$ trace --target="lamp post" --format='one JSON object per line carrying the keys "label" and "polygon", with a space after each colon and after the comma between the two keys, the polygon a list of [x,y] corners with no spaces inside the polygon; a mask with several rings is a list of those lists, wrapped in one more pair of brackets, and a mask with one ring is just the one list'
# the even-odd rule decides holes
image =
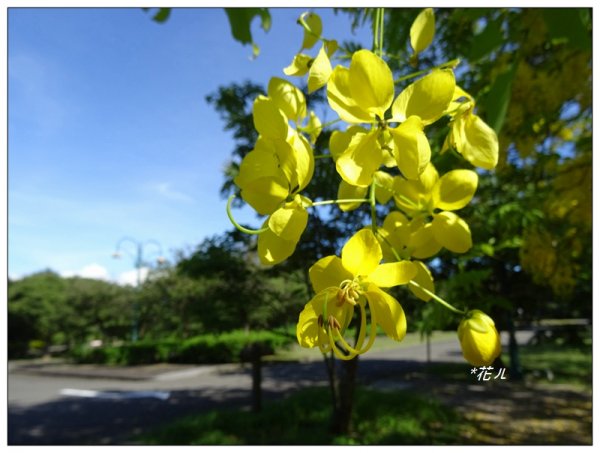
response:
{"label": "lamp post", "polygon": [[[162,247],[156,240],[138,241],[129,237],[123,237],[117,242],[115,250],[111,257],[118,259],[122,256],[121,250],[123,250],[133,258],[136,271],[136,289],[139,293],[141,281],[141,270],[145,263],[143,255],[144,249],[148,246],[154,246],[159,255],[156,260],[158,264],[162,264],[165,260],[162,253]],[[136,342],[138,339],[139,305],[137,296],[136,296],[133,307],[132,332],[132,342]],[[122,246],[126,243],[131,243],[135,248],[135,254]]]}

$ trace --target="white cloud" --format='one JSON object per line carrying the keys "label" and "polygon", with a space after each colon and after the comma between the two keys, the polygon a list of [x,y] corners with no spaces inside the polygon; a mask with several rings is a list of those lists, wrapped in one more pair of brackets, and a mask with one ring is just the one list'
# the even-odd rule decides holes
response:
{"label": "white cloud", "polygon": [[189,202],[193,202],[194,200],[192,197],[182,192],[172,188],[170,183],[166,182],[162,182],[152,186],[152,189],[156,192],[161,196],[170,200],[177,201]]}
{"label": "white cloud", "polygon": [[[137,286],[137,281],[138,277],[137,270],[127,271],[122,273],[116,278],[116,282],[121,285]],[[148,275],[149,268],[143,266],[140,270],[140,283],[145,281]]]}
{"label": "white cloud", "polygon": [[107,281],[110,280],[110,276],[106,268],[96,263],[92,263],[83,267],[82,269],[75,271],[63,271],[59,274],[63,277],[78,277],[94,279],[103,280]]}

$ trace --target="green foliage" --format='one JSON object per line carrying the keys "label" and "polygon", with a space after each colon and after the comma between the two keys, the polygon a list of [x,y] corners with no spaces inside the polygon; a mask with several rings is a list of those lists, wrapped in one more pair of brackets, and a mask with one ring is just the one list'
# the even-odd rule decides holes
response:
{"label": "green foliage", "polygon": [[195,364],[218,363],[232,363],[241,361],[243,349],[253,344],[260,346],[264,356],[287,346],[295,339],[291,336],[269,331],[250,331],[237,330],[218,334],[206,334],[193,337],[184,340],[168,339],[139,341],[135,343],[127,343],[117,346],[105,346],[94,348],[83,346],[75,348],[71,351],[70,357],[78,363],[92,363],[112,365],[137,365],[159,363],[184,363]]}
{"label": "green foliage", "polygon": [[181,419],[141,439],[141,443],[155,445],[385,445],[415,445],[448,444],[460,442],[456,435],[464,425],[460,416],[431,399],[425,399],[406,392],[381,392],[359,388],[356,392],[355,407],[353,420],[354,430],[347,436],[333,437],[329,431],[330,411],[329,396],[326,388],[313,388],[298,392],[282,401],[269,404],[259,413],[250,415],[247,411],[217,411]]}
{"label": "green foliage", "polygon": [[271,24],[271,17],[267,8],[224,8],[230,23],[232,36],[238,41],[244,44],[252,44],[254,57],[258,56],[259,48],[255,43],[252,37],[251,30],[251,24],[254,17],[258,16],[261,22],[261,26],[265,32],[269,31]]}

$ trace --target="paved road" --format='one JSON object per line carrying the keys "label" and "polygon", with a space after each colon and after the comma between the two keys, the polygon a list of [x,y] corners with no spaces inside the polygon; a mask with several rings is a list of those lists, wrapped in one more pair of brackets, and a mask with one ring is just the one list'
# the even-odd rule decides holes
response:
{"label": "paved road", "polygon": [[[8,445],[50,445],[125,444],[134,436],[180,416],[218,408],[231,407],[250,407],[251,369],[240,365],[200,366],[156,366],[111,370],[100,367],[71,367],[63,366],[28,368],[10,362],[8,378]],[[360,381],[366,384],[391,380],[399,383],[398,377],[423,366],[426,355],[425,344],[369,352],[360,358],[358,375]],[[316,360],[308,362],[271,364],[263,368],[263,395],[266,400],[279,398],[303,387],[327,384],[326,369],[316,353]],[[457,341],[432,342],[431,353],[433,361],[464,363]],[[521,333],[518,340],[525,342],[529,334]],[[465,362],[465,373],[470,368]]]}

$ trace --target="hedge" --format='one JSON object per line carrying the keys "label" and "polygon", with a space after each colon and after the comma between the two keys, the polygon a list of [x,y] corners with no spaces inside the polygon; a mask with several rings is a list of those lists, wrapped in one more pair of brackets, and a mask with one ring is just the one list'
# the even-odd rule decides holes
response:
{"label": "hedge", "polygon": [[280,334],[269,331],[258,331],[248,332],[240,330],[219,334],[206,334],[183,340],[144,340],[133,343],[128,343],[117,346],[105,346],[97,348],[85,347],[74,348],[71,352],[71,358],[78,363],[89,363],[119,365],[137,365],[159,363],[179,363],[192,364],[225,363],[240,362],[243,350],[251,345],[256,345],[263,355],[272,353],[276,350],[291,344],[294,340],[291,335]]}

